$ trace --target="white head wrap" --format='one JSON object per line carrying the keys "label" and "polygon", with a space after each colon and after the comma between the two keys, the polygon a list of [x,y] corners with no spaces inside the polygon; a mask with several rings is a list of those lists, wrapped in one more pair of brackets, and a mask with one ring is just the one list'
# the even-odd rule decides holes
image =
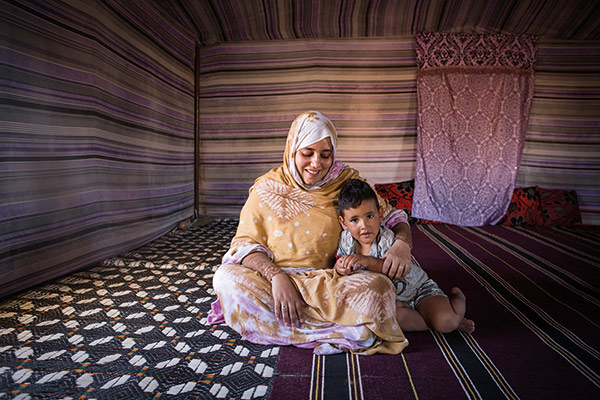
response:
{"label": "white head wrap", "polygon": [[315,189],[330,178],[328,173],[320,182],[308,187],[303,181],[300,174],[297,170],[295,163],[295,155],[297,151],[320,141],[326,138],[330,138],[332,146],[333,166],[335,163],[335,156],[337,148],[337,134],[334,126],[328,117],[318,111],[307,111],[296,118],[292,124],[288,136],[284,156],[284,160],[290,173],[298,185],[307,189]]}

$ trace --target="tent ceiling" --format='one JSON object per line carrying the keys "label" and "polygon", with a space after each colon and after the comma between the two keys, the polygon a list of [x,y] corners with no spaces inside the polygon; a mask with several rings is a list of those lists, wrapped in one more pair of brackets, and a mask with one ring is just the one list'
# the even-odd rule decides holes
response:
{"label": "tent ceiling", "polygon": [[551,39],[580,40],[600,40],[600,0],[279,0],[176,0],[178,4],[198,34],[200,44],[206,46],[226,42],[261,40],[389,36],[401,36],[412,35],[420,31],[435,31],[465,33],[503,33],[532,34]]}

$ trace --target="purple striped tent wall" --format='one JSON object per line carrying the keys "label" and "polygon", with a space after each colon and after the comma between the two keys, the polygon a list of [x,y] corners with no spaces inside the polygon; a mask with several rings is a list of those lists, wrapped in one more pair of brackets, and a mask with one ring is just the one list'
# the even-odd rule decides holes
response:
{"label": "purple striped tent wall", "polygon": [[[200,93],[201,176],[200,181],[201,213],[237,216],[255,178],[281,162],[285,138],[291,122],[300,112],[311,109],[321,110],[332,119],[340,136],[339,156],[373,184],[399,181],[414,178],[416,150],[416,71],[413,36],[384,38],[287,40],[227,43],[201,48]],[[570,189],[578,192],[584,222],[600,224],[600,78],[600,46],[597,41],[560,41],[541,38],[539,45],[539,56],[531,115],[522,162],[517,180],[517,186],[537,185],[542,187]]]}
{"label": "purple striped tent wall", "polygon": [[600,41],[575,41],[541,40],[538,49],[538,59],[535,78],[534,94],[523,156],[516,185],[525,186],[537,185],[541,187],[577,190],[584,223],[600,224]]}
{"label": "purple striped tent wall", "polygon": [[163,5],[159,10],[150,2],[113,1],[82,1],[28,1],[0,3],[0,108],[0,297],[136,247],[167,232],[180,220],[193,214],[194,31],[181,23],[180,10]]}
{"label": "purple striped tent wall", "polygon": [[202,180],[201,186],[203,212],[236,215],[247,196],[247,190],[253,180],[271,167],[281,164],[285,139],[292,120],[303,111],[314,109],[322,111],[334,121],[340,135],[340,157],[374,181],[408,179],[413,175],[415,144],[415,71],[411,39],[395,40],[371,39],[258,42],[228,44],[200,50],[200,123]]}
{"label": "purple striped tent wall", "polygon": [[250,41],[354,37],[385,37],[414,36],[417,32],[430,31],[465,33],[504,33],[529,34],[554,39],[583,40],[599,40],[600,29],[597,23],[600,11],[599,1],[579,0],[546,1],[542,0],[314,0],[278,1],[250,0],[180,0],[179,4],[190,16],[198,28],[201,45],[207,46],[225,42],[237,42]]}

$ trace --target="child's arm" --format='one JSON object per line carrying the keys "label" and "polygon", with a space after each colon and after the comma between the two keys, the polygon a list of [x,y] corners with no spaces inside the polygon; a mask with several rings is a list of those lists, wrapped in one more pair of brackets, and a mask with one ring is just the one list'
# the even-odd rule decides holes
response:
{"label": "child's arm", "polygon": [[353,271],[358,270],[360,266],[367,268],[370,271],[377,272],[381,272],[383,264],[383,260],[375,257],[355,254],[351,255],[343,256],[338,259],[335,266],[336,271],[341,275],[346,275]]}
{"label": "child's arm", "polygon": [[382,270],[384,259],[376,258],[378,257],[366,256],[362,256],[361,254],[361,261],[360,265],[362,265],[367,268],[368,268],[369,271],[377,272],[381,272]]}

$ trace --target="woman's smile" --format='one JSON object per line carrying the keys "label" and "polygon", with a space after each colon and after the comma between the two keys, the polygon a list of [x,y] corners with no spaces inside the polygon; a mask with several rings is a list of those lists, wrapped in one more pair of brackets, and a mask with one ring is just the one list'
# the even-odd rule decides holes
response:
{"label": "woman's smile", "polygon": [[319,169],[316,170],[312,169],[305,169],[305,171],[309,174],[314,176],[318,176],[320,174],[321,170]]}
{"label": "woman's smile", "polygon": [[297,151],[295,155],[295,160],[296,168],[301,176],[304,183],[308,185],[314,185],[324,178],[333,162],[333,153],[331,141],[328,137]]}

